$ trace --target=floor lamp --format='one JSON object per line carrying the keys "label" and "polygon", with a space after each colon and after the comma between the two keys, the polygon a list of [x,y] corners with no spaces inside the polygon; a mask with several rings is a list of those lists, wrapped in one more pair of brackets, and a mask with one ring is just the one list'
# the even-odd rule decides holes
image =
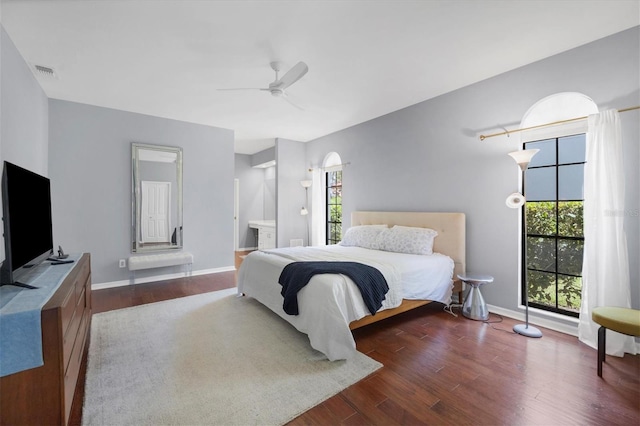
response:
{"label": "floor lamp", "polygon": [[[529,325],[528,302],[528,297],[529,287],[526,273],[523,274],[525,291],[525,324],[518,324],[513,327],[513,332],[529,337],[533,337],[537,338],[542,337],[542,332],[538,329]],[[506,203],[508,207],[517,208],[524,206],[523,225],[523,234],[525,251],[524,254],[526,257],[526,237],[527,233],[526,218],[527,214],[526,210],[525,199],[520,193],[513,193],[507,198]],[[537,149],[524,150],[512,152],[508,154],[516,161],[519,166],[522,173],[524,174],[532,158],[539,150]]]}
{"label": "floor lamp", "polygon": [[310,234],[310,230],[309,219],[308,215],[309,213],[307,209],[308,203],[308,189],[312,184],[312,180],[303,180],[299,183],[304,187],[305,191],[305,206],[302,207],[300,213],[303,217],[304,215],[306,220],[307,234],[307,245],[311,247]]}

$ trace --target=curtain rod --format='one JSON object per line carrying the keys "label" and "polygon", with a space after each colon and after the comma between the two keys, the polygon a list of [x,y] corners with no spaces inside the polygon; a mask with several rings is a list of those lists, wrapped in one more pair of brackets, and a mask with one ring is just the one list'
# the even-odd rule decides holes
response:
{"label": "curtain rod", "polygon": [[350,162],[347,162],[327,167],[309,168],[308,171],[308,172],[312,172],[315,170],[323,170],[336,167],[339,166],[345,166],[350,165]]}
{"label": "curtain rod", "polygon": [[[588,118],[588,116],[579,117],[552,122],[529,127],[516,129],[510,131],[506,130],[503,132],[485,135],[480,135],[479,138],[482,142],[487,138],[504,135],[509,135],[513,133],[545,127],[576,121],[584,120]],[[631,107],[618,110],[618,112],[625,112],[640,109],[640,106]]]}

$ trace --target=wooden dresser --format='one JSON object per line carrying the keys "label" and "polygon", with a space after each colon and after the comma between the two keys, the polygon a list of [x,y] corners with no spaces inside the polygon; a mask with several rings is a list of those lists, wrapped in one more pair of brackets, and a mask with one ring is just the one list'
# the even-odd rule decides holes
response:
{"label": "wooden dresser", "polygon": [[42,309],[42,345],[44,365],[0,378],[0,424],[5,425],[23,424],[32,425],[67,425],[80,369],[84,349],[88,342],[88,335],[91,319],[91,279],[90,254],[84,253],[53,295]]}

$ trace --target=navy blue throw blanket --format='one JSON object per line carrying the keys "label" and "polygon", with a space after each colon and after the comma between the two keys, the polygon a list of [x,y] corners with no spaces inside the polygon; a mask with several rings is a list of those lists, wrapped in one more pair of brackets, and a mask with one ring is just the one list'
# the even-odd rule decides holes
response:
{"label": "navy blue throw blanket", "polygon": [[373,316],[381,306],[389,287],[382,273],[374,267],[356,262],[308,261],[303,262],[294,262],[285,266],[279,278],[279,282],[282,286],[281,294],[284,298],[283,309],[289,315],[299,315],[297,296],[298,291],[308,284],[312,277],[317,274],[342,274],[352,279],[361,292],[365,305]]}

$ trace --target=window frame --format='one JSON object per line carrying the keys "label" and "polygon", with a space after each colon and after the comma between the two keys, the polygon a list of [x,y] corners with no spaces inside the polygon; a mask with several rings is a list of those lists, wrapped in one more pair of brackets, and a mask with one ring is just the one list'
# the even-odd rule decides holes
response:
{"label": "window frame", "polygon": [[[535,140],[528,140],[522,144],[523,149],[529,149],[530,145],[554,139],[555,151],[555,160],[553,164],[529,167],[528,170],[555,168],[555,200],[544,200],[528,201],[526,191],[527,172],[523,173],[523,191],[526,200],[521,212],[521,223],[526,224],[521,230],[521,282],[520,303],[525,306],[525,296],[529,296],[528,306],[534,308],[570,317],[579,318],[580,306],[575,307],[573,311],[559,306],[559,277],[582,277],[581,271],[579,275],[559,271],[560,258],[559,253],[559,242],[564,240],[575,241],[582,241],[582,252],[584,256],[584,215],[583,222],[582,237],[560,235],[560,204],[568,202],[582,202],[582,208],[584,212],[584,192],[581,199],[560,199],[560,167],[586,164],[586,158],[581,162],[575,162],[560,163],[560,145],[562,139],[579,136],[583,136],[586,149],[586,133],[579,132],[575,134],[558,136]],[[555,213],[555,231],[553,235],[529,233],[529,223],[526,219],[527,205],[542,202],[553,202]],[[528,275],[530,271],[553,274],[555,279],[555,306],[544,304],[531,300],[531,286],[527,292],[525,286],[529,285]],[[550,271],[536,268],[530,268],[528,256],[529,238],[543,238],[552,240],[554,248],[554,270]]]}
{"label": "window frame", "polygon": [[[336,244],[341,241],[342,231],[342,217],[340,221],[332,221],[331,210],[331,206],[340,206],[342,212],[342,186],[343,178],[341,169],[338,170],[326,171],[325,176],[326,187],[325,191],[325,205],[326,223],[325,225],[326,229],[325,242],[327,245]],[[339,203],[331,203],[330,191],[334,189],[340,192]],[[331,228],[333,227],[340,230],[336,238],[332,238]],[[340,178],[332,181],[330,174],[340,174]],[[330,185],[330,182],[339,182],[339,184]]]}

